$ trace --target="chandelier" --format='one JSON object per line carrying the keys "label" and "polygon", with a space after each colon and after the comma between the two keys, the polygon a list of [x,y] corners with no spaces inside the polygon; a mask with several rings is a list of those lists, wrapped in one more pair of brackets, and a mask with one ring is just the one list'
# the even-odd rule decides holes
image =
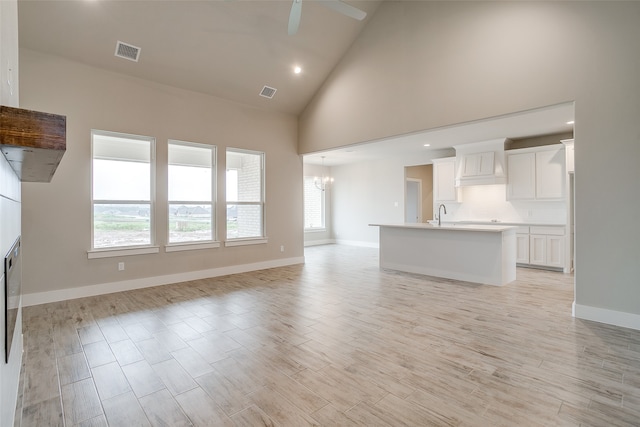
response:
{"label": "chandelier", "polygon": [[322,175],[319,179],[317,176],[314,180],[314,184],[317,189],[324,192],[326,188],[327,184],[328,184],[334,180],[328,176],[325,176],[324,162],[325,156],[321,156],[322,162]]}

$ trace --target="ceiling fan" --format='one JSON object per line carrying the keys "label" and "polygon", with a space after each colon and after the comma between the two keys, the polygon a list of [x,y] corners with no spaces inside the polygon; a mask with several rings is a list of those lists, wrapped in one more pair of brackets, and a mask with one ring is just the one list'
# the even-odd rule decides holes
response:
{"label": "ceiling fan", "polygon": [[[366,16],[366,12],[352,6],[340,0],[322,0],[317,2],[331,9],[349,17],[359,20],[363,20]],[[297,33],[301,18],[302,4],[302,0],[293,0],[288,23],[288,35],[294,35]]]}

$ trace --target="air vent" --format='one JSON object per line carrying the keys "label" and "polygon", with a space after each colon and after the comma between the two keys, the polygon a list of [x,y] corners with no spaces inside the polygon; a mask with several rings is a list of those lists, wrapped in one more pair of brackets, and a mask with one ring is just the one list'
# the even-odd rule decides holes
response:
{"label": "air vent", "polygon": [[260,97],[261,96],[271,99],[275,94],[277,90],[277,89],[268,86],[264,86],[260,93]]}
{"label": "air vent", "polygon": [[115,56],[136,62],[138,62],[139,57],[141,48],[118,41],[116,47]]}

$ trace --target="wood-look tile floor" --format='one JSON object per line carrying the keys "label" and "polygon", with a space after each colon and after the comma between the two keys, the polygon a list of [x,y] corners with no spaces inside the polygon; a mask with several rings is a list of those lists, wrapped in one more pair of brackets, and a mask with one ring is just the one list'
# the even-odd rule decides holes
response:
{"label": "wood-look tile floor", "polygon": [[517,281],[502,288],[379,270],[376,249],[329,245],[306,249],[307,264],[24,308],[25,349],[17,425],[28,426],[330,426],[447,426],[640,426],[640,332],[571,318],[572,275],[519,268]]}

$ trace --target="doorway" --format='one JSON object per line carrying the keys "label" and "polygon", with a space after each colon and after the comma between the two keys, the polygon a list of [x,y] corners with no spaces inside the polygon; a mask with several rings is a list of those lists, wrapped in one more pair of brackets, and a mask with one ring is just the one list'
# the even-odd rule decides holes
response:
{"label": "doorway", "polygon": [[405,192],[406,190],[405,219],[405,223],[418,223],[422,222],[422,179],[407,178]]}
{"label": "doorway", "polygon": [[410,223],[422,223],[427,221],[433,219],[433,164],[427,164],[425,165],[409,166],[405,167],[405,222]]}

